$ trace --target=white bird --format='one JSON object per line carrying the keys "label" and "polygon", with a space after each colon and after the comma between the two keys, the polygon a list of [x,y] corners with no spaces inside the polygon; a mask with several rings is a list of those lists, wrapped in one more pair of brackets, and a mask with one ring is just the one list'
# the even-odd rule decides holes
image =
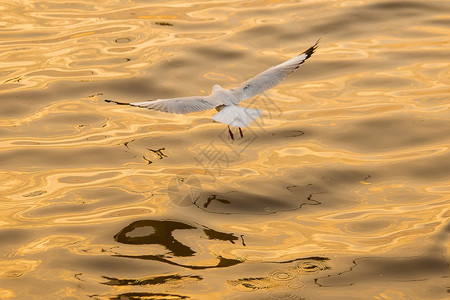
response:
{"label": "white bird", "polygon": [[219,112],[211,118],[218,122],[228,125],[228,129],[231,139],[234,140],[234,136],[229,126],[238,127],[242,139],[243,135],[241,128],[249,125],[261,115],[262,111],[258,109],[245,108],[238,105],[239,102],[251,98],[260,93],[277,85],[309,58],[315,51],[318,46],[319,39],[314,45],[299,55],[276,66],[274,66],[246,81],[234,88],[226,89],[217,84],[213,86],[211,94],[206,96],[195,96],[165,99],[160,99],[142,102],[127,103],[110,100],[104,100],[107,102],[112,102],[117,104],[128,105],[171,113],[184,114],[212,109],[214,108]]}

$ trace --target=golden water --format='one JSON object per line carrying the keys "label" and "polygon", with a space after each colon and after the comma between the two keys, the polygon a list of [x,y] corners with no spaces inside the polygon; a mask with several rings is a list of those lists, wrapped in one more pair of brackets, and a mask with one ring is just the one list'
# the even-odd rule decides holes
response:
{"label": "golden water", "polygon": [[[446,299],[450,289],[448,263],[450,152],[449,93],[450,71],[450,1],[131,1],[63,1],[7,0],[0,3],[0,299]],[[243,104],[264,110],[262,118],[244,130],[244,139],[230,140],[225,126],[211,121],[212,111],[181,116],[104,103],[104,99],[131,101],[208,94],[213,83],[229,88],[272,66],[287,60],[311,46],[321,36],[319,50],[281,85]]]}

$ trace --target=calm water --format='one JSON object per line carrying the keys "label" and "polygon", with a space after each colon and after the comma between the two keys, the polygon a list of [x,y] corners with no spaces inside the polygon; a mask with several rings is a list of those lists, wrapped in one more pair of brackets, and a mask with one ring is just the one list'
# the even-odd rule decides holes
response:
{"label": "calm water", "polygon": [[[65,1],[5,0],[0,5],[0,282],[0,299],[447,299],[450,291],[448,259],[450,157],[449,68],[450,1],[190,1]],[[261,119],[244,130],[244,138],[231,141],[224,125],[211,121],[212,111],[181,116],[104,103],[104,99],[131,101],[207,94],[214,83],[229,88],[309,48],[321,36],[318,50],[300,69],[279,86],[243,104],[265,110]]]}

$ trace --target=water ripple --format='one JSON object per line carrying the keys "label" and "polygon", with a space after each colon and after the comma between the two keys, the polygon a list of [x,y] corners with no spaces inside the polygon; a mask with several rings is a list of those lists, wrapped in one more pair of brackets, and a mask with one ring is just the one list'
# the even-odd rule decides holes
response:
{"label": "water ripple", "polygon": [[[3,1],[0,5],[0,176],[2,201],[0,205],[0,281],[8,282],[0,291],[5,298],[74,298],[117,299],[128,298],[219,299],[266,298],[281,299],[328,298],[331,292],[336,298],[444,298],[447,294],[443,258],[446,254],[450,157],[448,121],[449,104],[448,19],[449,4],[444,1],[240,1],[96,1]],[[229,88],[270,67],[296,55],[321,37],[320,46],[312,58],[279,86],[241,104],[265,111],[260,119],[244,130],[244,138],[231,141],[226,126],[211,121],[212,110],[188,115],[175,115],[105,103],[105,99],[130,101],[208,94],[214,83]]]}

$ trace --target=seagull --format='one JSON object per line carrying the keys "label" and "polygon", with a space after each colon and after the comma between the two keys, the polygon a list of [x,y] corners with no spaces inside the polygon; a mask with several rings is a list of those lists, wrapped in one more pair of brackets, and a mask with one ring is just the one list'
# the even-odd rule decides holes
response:
{"label": "seagull", "polygon": [[195,96],[166,99],[160,99],[141,102],[126,103],[107,99],[106,102],[145,108],[169,113],[184,114],[212,109],[216,109],[219,112],[212,117],[213,120],[227,125],[230,138],[234,141],[234,135],[229,126],[237,127],[239,131],[241,138],[243,138],[242,128],[246,127],[261,116],[262,111],[258,109],[247,108],[237,105],[242,101],[253,97],[263,92],[280,84],[286,77],[292,73],[312,55],[318,47],[319,39],[315,44],[297,56],[278,65],[271,67],[265,71],[244,82],[238,86],[230,89],[225,89],[217,84],[213,86],[211,94],[206,96]]}

